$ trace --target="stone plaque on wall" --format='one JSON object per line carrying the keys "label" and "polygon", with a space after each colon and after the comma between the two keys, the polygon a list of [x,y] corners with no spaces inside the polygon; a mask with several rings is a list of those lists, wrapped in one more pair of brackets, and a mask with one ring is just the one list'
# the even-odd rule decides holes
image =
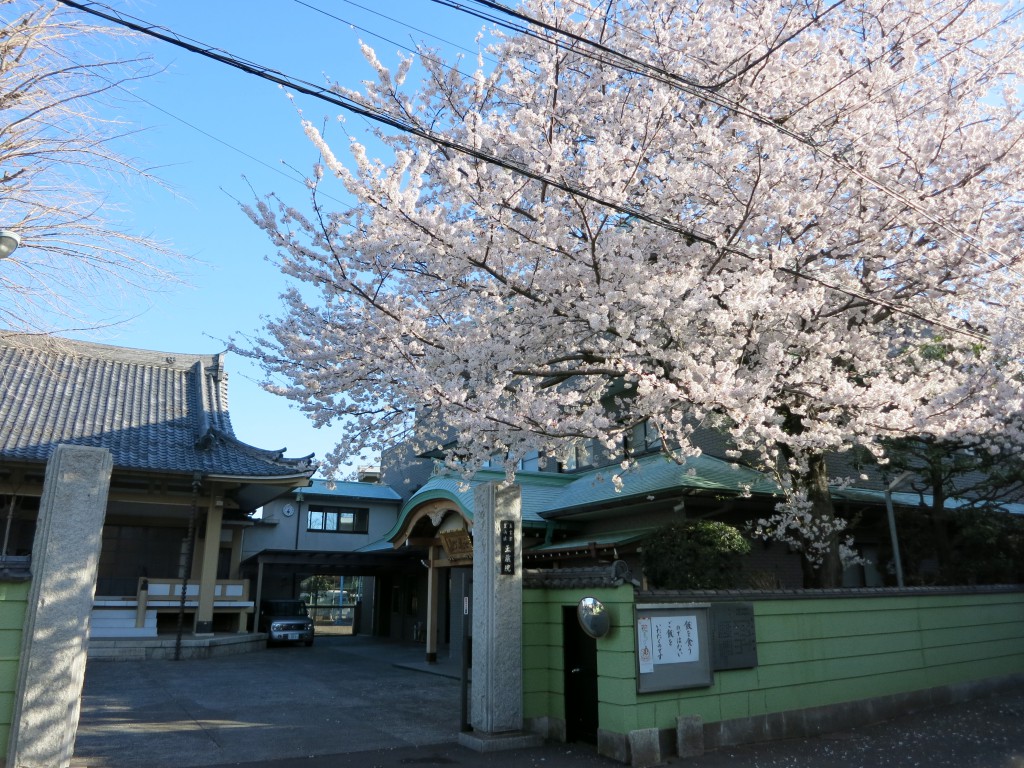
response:
{"label": "stone plaque on wall", "polygon": [[748,603],[713,603],[710,607],[711,640],[713,649],[712,664],[714,671],[758,667],[753,605]]}

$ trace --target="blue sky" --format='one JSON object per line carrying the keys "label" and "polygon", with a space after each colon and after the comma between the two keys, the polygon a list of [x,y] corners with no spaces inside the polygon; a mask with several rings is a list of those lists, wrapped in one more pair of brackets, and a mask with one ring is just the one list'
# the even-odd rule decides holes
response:
{"label": "blue sky", "polygon": [[[345,134],[369,138],[371,125],[362,118],[348,117],[345,126],[337,125],[338,108],[310,98],[298,98],[294,105],[281,87],[156,40],[142,40],[136,48],[151,57],[159,73],[131,86],[131,95],[120,93],[109,116],[141,129],[119,148],[153,170],[170,186],[110,184],[109,195],[122,208],[115,216],[130,230],[169,242],[175,249],[197,260],[189,267],[188,285],[162,290],[130,308],[135,317],[113,327],[76,337],[111,344],[182,353],[211,353],[223,350],[228,336],[259,331],[262,316],[279,314],[279,296],[287,282],[267,257],[273,257],[273,247],[239,209],[236,200],[253,201],[253,195],[275,192],[299,204],[305,199],[301,178],[316,160],[316,152],[303,134],[296,106],[314,123],[328,119],[338,155],[343,156]],[[399,46],[421,40],[455,57],[451,42],[475,50],[474,38],[483,23],[425,0],[400,0],[376,4],[393,22],[344,0],[312,0],[308,3],[282,0],[107,0],[110,7],[297,78],[323,85],[325,75],[352,87],[371,75],[359,50],[360,38],[374,47],[385,64],[396,65]],[[258,388],[259,370],[237,355],[228,355],[231,413],[236,432],[242,440],[263,448],[288,448],[288,455],[324,454],[333,446],[339,427],[317,430],[289,402]],[[309,6],[325,9],[348,24],[319,12]],[[371,32],[390,38],[391,43],[372,36]]]}

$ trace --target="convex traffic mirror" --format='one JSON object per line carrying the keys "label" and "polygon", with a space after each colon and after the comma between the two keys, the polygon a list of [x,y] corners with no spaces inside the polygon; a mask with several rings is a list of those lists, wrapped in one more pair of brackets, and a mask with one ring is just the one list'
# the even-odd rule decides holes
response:
{"label": "convex traffic mirror", "polygon": [[609,632],[611,624],[608,610],[598,599],[591,597],[585,597],[578,603],[577,614],[578,620],[584,632],[591,637],[598,638],[605,636]]}

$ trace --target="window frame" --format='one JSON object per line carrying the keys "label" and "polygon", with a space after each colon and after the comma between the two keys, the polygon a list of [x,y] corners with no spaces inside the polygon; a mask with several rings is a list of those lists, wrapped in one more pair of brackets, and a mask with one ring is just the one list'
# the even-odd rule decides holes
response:
{"label": "window frame", "polygon": [[[310,504],[307,509],[306,518],[307,522],[306,531],[311,533],[348,534],[363,535],[369,533],[369,509],[364,507],[357,507],[330,505]],[[319,516],[319,526],[313,527],[314,515]],[[350,521],[345,520],[350,517]]]}

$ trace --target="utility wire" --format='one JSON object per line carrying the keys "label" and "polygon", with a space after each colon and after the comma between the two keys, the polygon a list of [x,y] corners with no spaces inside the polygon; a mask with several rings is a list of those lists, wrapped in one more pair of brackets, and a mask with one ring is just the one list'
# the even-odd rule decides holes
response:
{"label": "utility wire", "polygon": [[[679,76],[663,68],[654,66],[578,35],[566,32],[559,28],[498,3],[485,0],[466,0],[497,10],[505,10],[525,23],[539,26],[595,48],[610,52],[633,63],[653,70],[653,74],[626,67],[621,63],[573,48],[574,52],[600,64],[614,67],[630,73],[653,78],[671,87],[678,88],[678,84],[670,80]],[[734,79],[766,59],[773,53],[816,24],[832,10],[844,4],[847,0],[839,0],[812,19],[784,37],[772,44],[768,51],[745,65],[742,70],[711,86],[689,79],[694,88],[706,88],[717,91],[722,85]],[[559,43],[527,26],[509,22],[491,14],[475,11],[459,2],[451,0],[431,0],[436,3],[550,45]],[[423,51],[410,48],[308,3],[303,0],[293,0],[298,4],[365,32],[379,39],[389,42],[436,64],[440,67],[459,74],[465,77],[465,73],[436,57],[426,55]],[[893,46],[881,52],[873,59],[869,59],[859,67],[852,70],[812,100],[801,104],[797,110],[786,116],[788,120],[817,100],[894,52],[901,42],[897,41]],[[965,232],[930,214],[925,214],[933,222],[946,229],[948,233],[979,250],[987,249],[1005,258],[1009,257]],[[432,37],[431,33],[372,10],[351,0],[342,0],[350,5]],[[890,190],[875,179],[868,184],[877,188],[889,197],[895,197],[912,209],[923,211],[897,191]],[[768,118],[748,110],[745,114],[776,129],[783,124],[775,118]],[[879,96],[891,92],[909,80],[911,73],[881,90]],[[940,22],[940,17],[903,36],[910,39]],[[618,27],[631,32],[641,38],[650,41],[650,36],[619,22]],[[1023,278],[1019,271],[1011,264],[1004,263],[994,258],[996,264]],[[865,100],[859,105],[846,108],[844,112],[849,115],[872,102]],[[1000,24],[1010,23],[1023,12],[1019,10],[1001,20]],[[941,57],[926,64],[925,68],[937,66],[952,52],[948,52]],[[734,101],[724,107],[744,114],[744,108]],[[579,0],[572,0],[573,5],[585,12],[592,9]],[[441,41],[467,52],[473,52],[466,48],[443,38],[436,38]],[[809,144],[806,134],[789,133],[802,143]],[[904,117],[909,117],[927,108],[926,102]],[[508,93],[498,85],[494,85],[497,93]],[[961,81],[971,78],[971,73],[963,73]],[[851,139],[847,146],[852,148],[858,139]],[[956,9],[952,9],[946,16],[956,16]],[[917,226],[914,222],[905,221],[909,227]],[[686,53],[678,49],[671,49],[681,54]],[[839,210],[833,202],[830,206]]]}
{"label": "utility wire", "polygon": [[[343,0],[346,4],[374,15],[380,18],[414,31],[472,55],[476,55],[476,51],[395,18],[372,8],[349,0]],[[365,27],[356,24],[337,15],[303,0],[292,0],[297,4],[359,30],[379,39],[396,45],[405,50],[418,55],[423,55],[421,50],[403,45]],[[432,59],[438,63],[443,64],[440,59]]]}
{"label": "utility wire", "polygon": [[[189,128],[260,165],[290,181],[306,186],[306,180],[299,175],[293,175],[286,172],[205,130],[174,113],[143,97],[116,84],[112,83],[129,97],[139,101],[181,123]],[[341,200],[326,193],[320,193],[325,197],[341,204]]]}
{"label": "utility wire", "polygon": [[[728,80],[708,85],[641,60],[603,44],[531,16],[494,0],[465,0],[517,19],[524,24],[512,23],[499,16],[475,10],[459,0],[430,0],[435,3],[491,22],[510,30],[552,44],[551,39],[530,26],[545,30],[563,39],[585,46],[613,59],[602,58],[575,47],[576,54],[636,75],[644,76],[726,109],[776,131],[810,148],[814,154],[831,162],[877,190],[903,204],[949,234],[963,241],[989,257],[998,265],[1022,277],[1009,255],[931,213],[928,209],[899,190],[863,171],[844,157],[844,152],[826,149],[824,144],[789,128],[781,120],[763,115],[719,93],[720,88]],[[838,0],[757,60],[761,61],[781,45],[803,32],[846,0]],[[1003,21],[1009,22],[1021,14],[1019,9]]]}
{"label": "utility wire", "polygon": [[[813,98],[804,102],[786,115],[787,122],[831,92],[888,57],[899,54],[902,46],[906,41],[913,41],[930,29],[954,19],[970,5],[973,0],[964,0],[959,6],[949,9],[944,16],[926,20],[916,29],[905,31],[888,47],[849,72]],[[866,98],[859,103],[844,108],[841,114],[848,116],[868,106],[907,83],[915,73],[908,68],[907,74],[884,87],[871,99]],[[990,62],[983,68],[973,69],[960,73],[959,78],[950,82],[949,87],[950,92],[955,92],[961,84],[975,78],[980,78],[991,72],[996,65]],[[957,228],[946,228],[949,233],[982,251],[987,250],[1004,258],[1010,258],[1001,251],[990,246]],[[1024,6],[1019,6],[1009,12],[981,34],[988,33],[1001,26],[1018,22],[1024,14]],[[940,56],[930,59],[919,71],[924,71],[941,65],[954,52],[951,48]],[[625,30],[648,42],[655,42],[644,30],[639,30],[621,22],[617,22],[618,28]],[[917,107],[901,116],[903,120],[908,120],[930,107],[930,101],[924,101]],[[797,34],[791,34],[781,43],[774,43],[768,52],[756,60],[761,62],[771,53],[795,38]],[[1015,266],[993,259],[995,263],[1020,277],[1024,277]],[[585,13],[593,9],[581,0],[569,0],[573,5]],[[864,138],[865,134],[849,139],[849,145],[852,149]],[[669,48],[681,55],[687,55],[685,51],[675,48]],[[929,197],[935,196],[948,187],[929,193]],[[802,32],[809,28],[810,24],[805,24],[798,32]],[[1015,117],[1020,118],[1024,110],[1017,110]],[[888,188],[882,187],[883,193],[889,194]],[[751,69],[749,64],[743,71]]]}
{"label": "utility wire", "polygon": [[[838,0],[807,22],[772,45],[768,51],[745,65],[742,70],[710,86],[679,75],[516,10],[493,0],[465,0],[521,20],[523,24],[511,23],[505,18],[473,9],[456,0],[431,0],[438,4],[552,45],[552,38],[536,32],[532,25],[610,55],[617,60],[610,60],[573,47],[575,52],[600,64],[611,66],[636,75],[645,76],[735,112],[781,132],[812,149],[814,155],[822,155],[870,186],[915,211],[951,235],[992,258],[995,264],[1023,278],[1008,255],[928,211],[924,206],[898,190],[858,169],[839,152],[820,152],[822,145],[804,134],[783,128],[782,121],[757,113],[716,93],[721,87],[766,59],[774,52],[817,24],[833,10],[843,5],[847,0]],[[848,74],[827,90],[832,90],[893,51],[887,49]],[[344,23],[350,22],[301,0],[293,1]],[[881,93],[892,91],[910,78],[910,74],[888,86]],[[1002,19],[1001,24],[1013,22],[1023,12],[1019,9]],[[369,34],[397,45],[411,52],[425,55],[365,29]],[[428,35],[423,31],[382,14],[377,15]],[[432,57],[427,58],[454,71],[459,71]],[[848,108],[847,113],[860,109],[869,102],[865,101],[860,106]],[[574,4],[585,11],[591,9],[577,0]],[[349,0],[344,1],[363,10],[371,10]],[[929,63],[926,67],[938,66],[940,59]],[[804,110],[811,102],[807,102],[799,107]],[[914,112],[924,109],[928,105],[923,105]],[[648,38],[634,30],[634,34]],[[619,25],[629,31],[628,25]],[[716,94],[711,97],[705,90]],[[448,44],[467,50],[453,43]]]}
{"label": "utility wire", "polygon": [[[423,139],[433,144],[503,168],[630,217],[673,232],[687,239],[715,247],[718,251],[760,263],[764,258],[731,245],[719,245],[713,237],[631,206],[606,199],[561,180],[533,170],[526,166],[451,139],[446,136],[302,80],[292,79],[280,72],[233,56],[222,50],[211,48],[176,34],[169,30],[128,17],[104,5],[110,14],[92,7],[97,3],[82,3],[75,0],[58,0],[60,3],[250,74],[312,97],[331,103],[347,111]],[[813,283],[846,296],[922,322],[954,334],[964,335],[982,341],[989,341],[988,335],[970,328],[953,325],[941,320],[926,317],[917,311],[845,286],[839,285],[790,267],[774,266],[774,270],[798,279]]]}

